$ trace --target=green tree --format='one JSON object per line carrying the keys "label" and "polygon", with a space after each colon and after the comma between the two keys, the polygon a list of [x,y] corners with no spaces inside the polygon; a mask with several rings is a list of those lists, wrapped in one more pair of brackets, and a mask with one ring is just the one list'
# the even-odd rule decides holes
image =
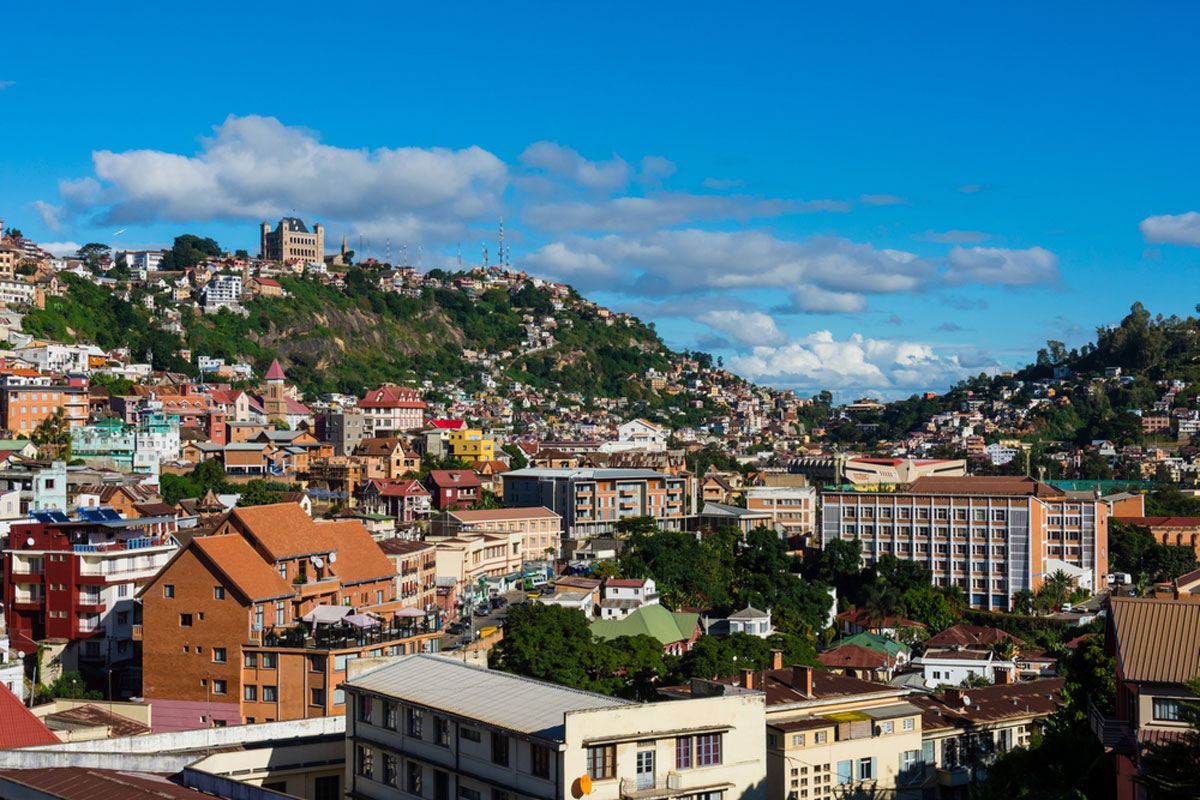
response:
{"label": "green tree", "polygon": [[528,465],[528,461],[518,446],[512,443],[504,444],[501,449],[511,457],[510,462],[510,467],[514,470],[525,469]]}
{"label": "green tree", "polygon": [[245,484],[240,493],[237,503],[238,507],[246,507],[275,504],[281,501],[280,495],[269,488],[264,480],[258,479],[252,479]]}
{"label": "green tree", "polygon": [[926,625],[928,630],[936,633],[950,627],[958,622],[958,615],[948,598],[934,586],[927,585],[922,587],[909,589],[903,596],[903,603],[907,616]]}
{"label": "green tree", "polygon": [[95,269],[99,262],[108,258],[110,254],[111,248],[107,245],[100,243],[93,242],[84,245],[77,250],[75,256],[84,261],[86,266],[90,269]]}
{"label": "green tree", "polygon": [[62,409],[59,408],[40,422],[30,435],[30,440],[32,444],[53,454],[55,458],[68,461],[71,459],[71,440],[69,428]]}
{"label": "green tree", "polygon": [[572,687],[583,688],[590,679],[587,669],[592,640],[587,620],[582,611],[555,605],[534,604],[526,606],[516,606],[510,609],[505,636],[493,650],[495,668]]}
{"label": "green tree", "polygon": [[162,265],[163,270],[182,270],[194,267],[204,262],[208,257],[218,257],[222,255],[221,249],[215,240],[208,238],[203,238],[190,234],[184,234],[176,237],[172,248],[164,254]]}
{"label": "green tree", "polygon": [[51,698],[98,700],[103,698],[101,692],[88,689],[81,673],[77,671],[62,673],[46,688],[46,694]]}

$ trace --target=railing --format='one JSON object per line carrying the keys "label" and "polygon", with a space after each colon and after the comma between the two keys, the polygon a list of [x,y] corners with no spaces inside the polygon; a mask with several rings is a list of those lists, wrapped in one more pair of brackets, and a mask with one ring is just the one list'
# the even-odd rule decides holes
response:
{"label": "railing", "polygon": [[1088,711],[1088,722],[1093,734],[1106,751],[1128,753],[1136,751],[1136,738],[1132,726],[1126,721],[1112,716],[1108,716],[1093,703],[1089,702]]}
{"label": "railing", "polygon": [[77,599],[77,605],[91,607],[102,606],[104,601],[102,599],[100,595],[80,594]]}
{"label": "railing", "polygon": [[410,623],[390,625],[373,628],[358,629],[348,625],[319,625],[310,633],[304,624],[286,628],[271,628],[261,631],[251,631],[251,643],[267,647],[325,650],[347,649],[393,643],[424,634],[438,633],[441,629],[437,624],[422,620],[414,620]]}
{"label": "railing", "polygon": [[170,540],[166,537],[138,537],[124,540],[94,544],[77,544],[73,546],[73,551],[79,553],[99,553],[143,549],[170,545]]}

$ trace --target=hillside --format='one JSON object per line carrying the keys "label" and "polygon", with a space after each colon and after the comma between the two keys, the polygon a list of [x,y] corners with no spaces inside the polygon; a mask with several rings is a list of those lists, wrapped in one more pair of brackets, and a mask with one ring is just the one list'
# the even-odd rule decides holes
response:
{"label": "hillside", "polygon": [[[575,293],[556,311],[548,294],[527,282],[519,290],[489,289],[473,301],[459,289],[425,288],[418,298],[379,290],[371,272],[356,268],[347,275],[345,290],[307,278],[280,277],[287,297],[265,297],[245,302],[246,315],[226,311],[204,316],[185,304],[178,315],[183,334],[169,332],[161,316],[145,307],[146,290],[113,291],[64,272],[68,288],[65,298],[47,298],[47,308],[29,312],[22,323],[24,332],[66,342],[91,342],[107,350],[128,346],[135,360],[149,358],[154,368],[198,375],[196,366],[176,356],[179,350],[253,364],[260,375],[273,357],[279,357],[292,380],[310,397],[334,391],[356,394],[384,382],[460,380],[465,388],[480,388],[479,375],[489,372],[494,378],[586,397],[628,397],[658,408],[667,402],[643,380],[647,369],[666,370],[680,355],[665,347],[652,328],[635,319],[613,325]],[[529,321],[549,318],[554,343],[544,348],[521,348]],[[486,367],[464,358],[463,348],[494,356]],[[165,295],[153,295],[156,309],[171,307]]]}

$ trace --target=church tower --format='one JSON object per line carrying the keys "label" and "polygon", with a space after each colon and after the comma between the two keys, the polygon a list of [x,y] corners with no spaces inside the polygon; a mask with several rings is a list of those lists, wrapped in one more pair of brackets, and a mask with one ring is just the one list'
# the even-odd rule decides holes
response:
{"label": "church tower", "polygon": [[266,375],[266,388],[263,397],[263,405],[268,421],[286,421],[287,415],[287,401],[285,391],[285,374],[277,359],[274,359]]}

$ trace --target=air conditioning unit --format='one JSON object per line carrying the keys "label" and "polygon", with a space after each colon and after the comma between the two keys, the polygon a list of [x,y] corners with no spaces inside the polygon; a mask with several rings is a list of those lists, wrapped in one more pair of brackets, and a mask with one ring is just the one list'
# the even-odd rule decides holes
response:
{"label": "air conditioning unit", "polygon": [[667,776],[667,789],[674,791],[678,791],[682,789],[682,776],[676,772],[669,772]]}

